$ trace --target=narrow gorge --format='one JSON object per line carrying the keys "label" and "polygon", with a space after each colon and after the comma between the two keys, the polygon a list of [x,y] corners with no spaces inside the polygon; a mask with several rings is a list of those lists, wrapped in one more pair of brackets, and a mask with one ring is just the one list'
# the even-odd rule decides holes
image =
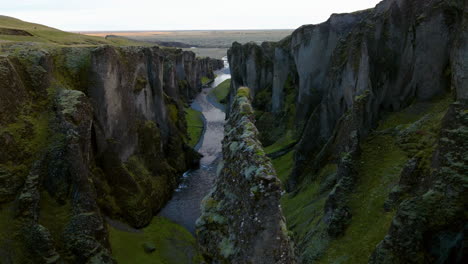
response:
{"label": "narrow gorge", "polygon": [[234,42],[223,60],[197,56],[189,42],[195,31],[186,36],[176,31],[177,39],[172,42],[167,31],[149,33],[167,36],[166,44],[184,45],[184,49],[156,46],[155,42],[146,42],[114,35],[102,37],[70,33],[0,15],[0,264],[60,263],[259,264],[331,263],[410,264],[467,264],[468,201],[468,0],[383,0],[373,8],[352,13],[334,14],[324,23],[302,26],[278,42],[247,42],[242,38],[258,31],[235,33],[240,42]]}

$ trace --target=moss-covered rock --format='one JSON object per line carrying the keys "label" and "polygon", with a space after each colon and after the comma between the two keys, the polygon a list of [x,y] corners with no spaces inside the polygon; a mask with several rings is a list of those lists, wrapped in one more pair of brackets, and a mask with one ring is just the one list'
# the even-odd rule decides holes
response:
{"label": "moss-covered rock", "polygon": [[280,181],[277,177],[270,160],[266,155],[258,139],[258,132],[254,124],[254,114],[250,101],[250,92],[248,88],[240,88],[235,100],[231,106],[231,114],[225,127],[226,137],[223,142],[223,162],[214,189],[204,200],[202,204],[202,215],[197,221],[197,235],[204,254],[208,261],[226,263],[295,263],[292,245],[289,239],[284,217],[279,203],[282,190]]}

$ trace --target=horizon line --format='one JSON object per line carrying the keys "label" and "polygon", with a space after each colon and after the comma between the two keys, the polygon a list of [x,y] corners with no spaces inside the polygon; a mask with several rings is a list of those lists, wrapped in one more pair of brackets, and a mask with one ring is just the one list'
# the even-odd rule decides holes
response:
{"label": "horizon line", "polygon": [[75,33],[124,33],[153,32],[164,32],[185,31],[268,31],[289,30],[294,30],[298,28],[276,28],[262,29],[256,28],[258,29],[172,29],[168,30],[168,29],[161,30],[157,29],[151,30],[62,30],[65,31]]}

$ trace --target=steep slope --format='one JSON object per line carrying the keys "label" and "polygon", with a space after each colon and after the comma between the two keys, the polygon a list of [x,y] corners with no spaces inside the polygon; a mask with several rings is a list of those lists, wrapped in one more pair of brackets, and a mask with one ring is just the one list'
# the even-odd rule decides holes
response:
{"label": "steep slope", "polygon": [[198,164],[199,155],[188,144],[188,138],[184,107],[200,90],[202,78],[213,78],[213,71],[223,66],[223,61],[196,58],[194,53],[155,47],[119,47],[106,45],[83,47],[55,45],[43,43],[13,41],[1,44],[0,73],[0,188],[1,229],[0,234],[0,258],[7,263],[56,263],[62,261],[73,263],[113,263],[112,255],[105,217],[120,220],[136,228],[147,226],[172,194],[182,173]]}
{"label": "steep slope", "polygon": [[281,201],[289,227],[295,234],[296,250],[303,263],[453,263],[464,262],[462,243],[466,228],[466,205],[461,201],[466,200],[466,159],[462,158],[466,149],[467,50],[467,2],[460,0],[447,1],[431,0],[384,0],[373,9],[347,14],[336,14],[323,24],[302,26],[291,35],[278,43],[249,44],[243,45],[234,43],[228,54],[232,73],[230,97],[232,101],[238,87],[247,86],[252,89],[260,138],[275,159],[274,163],[289,192]]}

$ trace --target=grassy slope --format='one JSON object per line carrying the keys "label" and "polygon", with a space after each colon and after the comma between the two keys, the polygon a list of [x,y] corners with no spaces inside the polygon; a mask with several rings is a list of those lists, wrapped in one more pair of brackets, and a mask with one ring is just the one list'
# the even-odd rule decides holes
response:
{"label": "grassy slope", "polygon": [[76,46],[83,46],[104,45],[106,44],[119,46],[136,45],[140,46],[145,45],[151,45],[144,42],[140,42],[129,40],[122,38],[112,38],[106,39],[102,37],[96,37],[66,32],[53,28],[38,24],[26,22],[15,18],[4,16],[0,16],[0,28],[18,29],[23,30],[33,35],[33,36],[0,35],[0,43],[5,42],[34,42],[67,46],[71,45]]}
{"label": "grassy slope", "polygon": [[[407,144],[397,144],[397,136],[386,133],[373,133],[361,144],[362,152],[358,169],[359,175],[359,180],[350,201],[353,218],[344,236],[330,242],[330,244],[324,240],[309,239],[311,235],[308,231],[322,224],[320,220],[323,215],[323,207],[327,196],[319,192],[321,183],[336,169],[336,165],[330,164],[323,167],[316,180],[303,183],[296,195],[292,193],[283,196],[282,204],[289,228],[294,234],[294,239],[302,244],[303,255],[307,253],[310,249],[313,253],[319,247],[329,247],[318,263],[366,263],[377,243],[381,241],[387,232],[394,212],[385,212],[382,207],[392,188],[398,181],[401,169],[411,155],[420,155],[430,149],[435,140],[440,122],[451,100],[449,96],[428,103],[418,103],[400,112],[391,113],[380,122],[377,132],[391,128],[406,129],[426,115],[430,117],[416,132],[417,137],[412,136]],[[285,181],[289,175],[293,166],[293,154],[291,152],[284,156],[272,161],[281,180]]]}
{"label": "grassy slope", "polygon": [[218,103],[222,104],[223,99],[225,99],[228,95],[230,87],[230,83],[231,79],[227,79],[220,84],[211,91],[210,94],[211,95],[218,101]]}
{"label": "grassy slope", "polygon": [[282,137],[273,144],[266,147],[265,148],[265,152],[268,154],[276,152],[281,150],[284,148],[289,146],[297,141],[293,136],[293,132],[292,130],[288,130],[283,137]]}
{"label": "grassy slope", "polygon": [[190,139],[189,144],[191,147],[195,147],[199,140],[202,135],[203,130],[204,126],[202,117],[202,113],[198,111],[191,108],[186,108],[186,116],[188,132]]}
{"label": "grassy slope", "polygon": [[[202,259],[197,249],[195,238],[184,228],[162,217],[155,217],[149,226],[141,230],[141,233],[135,233],[122,231],[110,226],[108,227],[110,235],[110,241],[112,248],[112,252],[118,263],[163,264],[194,263],[200,263]],[[146,253],[143,248],[144,243],[150,243],[154,245],[156,250],[152,253]]]}

